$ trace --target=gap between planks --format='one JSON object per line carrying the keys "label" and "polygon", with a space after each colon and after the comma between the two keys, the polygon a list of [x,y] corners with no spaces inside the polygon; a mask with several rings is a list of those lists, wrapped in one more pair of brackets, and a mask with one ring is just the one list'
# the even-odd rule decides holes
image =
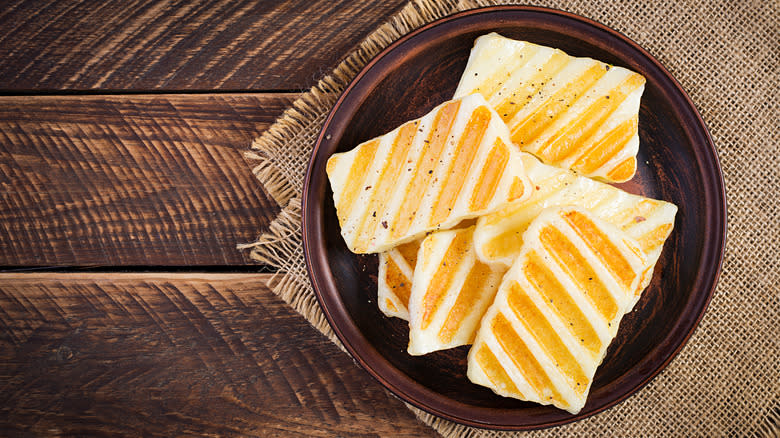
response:
{"label": "gap between planks", "polygon": [[295,435],[318,436],[433,436],[433,431],[416,420],[415,416],[267,288],[270,274],[160,273],[0,274],[0,406],[0,429],[16,434],[171,436],[176,435]]}

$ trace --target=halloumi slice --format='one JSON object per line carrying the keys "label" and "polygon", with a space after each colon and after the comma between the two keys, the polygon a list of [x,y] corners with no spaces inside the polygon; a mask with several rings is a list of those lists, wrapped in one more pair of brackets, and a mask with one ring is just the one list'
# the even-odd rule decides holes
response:
{"label": "halloumi slice", "polygon": [[397,317],[409,321],[408,305],[411,292],[413,275],[417,260],[417,255],[421,241],[416,240],[401,245],[379,254],[378,285],[377,301],[379,309],[388,317]]}
{"label": "halloumi slice", "polygon": [[644,90],[645,77],[625,68],[614,66],[589,58],[569,56],[561,50],[507,38],[494,32],[477,38],[455,94],[455,98],[475,93],[482,94],[510,128],[512,140],[523,150],[532,153],[548,164],[575,170],[582,174],[610,182],[623,182],[632,178],[637,168],[636,157],[639,145],[638,128],[638,115],[641,96]]}
{"label": "halloumi slice", "polygon": [[503,280],[494,302],[486,313],[469,354],[467,375],[472,382],[490,388],[499,395],[552,405],[573,413],[579,412],[584,405],[595,373],[618,329],[619,322],[632,301],[646,262],[637,242],[620,230],[578,207],[556,207],[544,210],[526,230],[520,254]]}
{"label": "halloumi slice", "polygon": [[473,341],[480,319],[493,300],[507,268],[501,265],[487,265],[477,259],[473,246],[473,226],[467,228],[432,233],[422,241],[417,257],[409,303],[410,336],[408,350],[409,355],[418,355],[469,344]]}
{"label": "halloumi slice", "polygon": [[510,202],[527,198],[530,194],[530,183],[525,174],[517,148],[510,143],[508,128],[480,95],[472,95],[443,103],[422,118],[405,123],[389,133],[366,142],[347,152],[334,154],[328,161],[327,169],[342,235],[349,249],[356,253],[376,253],[419,238],[429,231],[450,228],[462,220],[494,211]]}
{"label": "halloumi slice", "polygon": [[610,185],[596,181],[567,170],[543,164],[532,155],[524,153],[522,158],[525,168],[534,185],[532,195],[528,199],[479,218],[474,235],[476,251],[482,261],[488,263],[500,262],[508,266],[513,263],[523,243],[523,234],[530,224],[544,208],[555,206],[574,205],[584,208],[604,220],[619,228],[638,242],[647,259],[647,267],[636,294],[636,300],[652,278],[653,269],[662,251],[664,243],[673,229],[677,207],[673,204],[628,193]]}

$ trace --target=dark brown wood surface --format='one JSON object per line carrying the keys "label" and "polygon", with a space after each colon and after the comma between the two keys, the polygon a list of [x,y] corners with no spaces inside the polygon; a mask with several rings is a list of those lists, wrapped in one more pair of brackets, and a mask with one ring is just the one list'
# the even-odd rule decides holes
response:
{"label": "dark brown wood surface", "polygon": [[243,156],[254,138],[270,125],[296,94],[265,94],[65,96],[32,96],[0,97],[0,248],[0,264],[13,266],[128,265],[226,265],[246,263],[235,246],[254,240],[278,208],[251,172]]}
{"label": "dark brown wood surface", "polygon": [[4,0],[0,15],[0,90],[257,90],[261,91],[305,89],[326,73],[361,40],[404,4],[405,0],[359,1],[341,0],[240,0],[236,1],[214,0],[87,0],[75,1],[39,0]]}
{"label": "dark brown wood surface", "polygon": [[58,274],[0,274],[0,429],[3,435],[30,432],[35,434],[169,436],[185,434],[237,435],[382,436],[417,436],[433,434],[335,345],[326,340],[264,286],[269,274]]}
{"label": "dark brown wood surface", "polygon": [[405,0],[357,1],[227,1],[223,0],[45,1],[11,0],[0,9],[0,270],[17,272],[0,274],[0,436],[108,435],[113,436],[234,435],[279,436],[432,436],[431,430],[265,286],[270,274],[228,272],[268,270],[250,263],[234,245],[255,239],[279,209],[254,177],[242,154],[255,136],[261,134],[296,96],[337,64],[363,38],[402,6]]}

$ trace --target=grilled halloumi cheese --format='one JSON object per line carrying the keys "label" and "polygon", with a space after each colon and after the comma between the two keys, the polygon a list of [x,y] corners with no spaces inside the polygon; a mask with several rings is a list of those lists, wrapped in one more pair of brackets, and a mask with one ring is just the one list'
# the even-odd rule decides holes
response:
{"label": "grilled halloumi cheese", "polygon": [[482,261],[489,263],[501,262],[509,266],[513,263],[523,243],[523,234],[530,224],[543,209],[554,206],[573,205],[582,207],[622,230],[638,242],[647,259],[647,267],[637,291],[637,298],[651,280],[653,269],[662,251],[664,243],[673,229],[677,207],[671,203],[630,194],[608,184],[602,183],[566,170],[543,164],[533,156],[524,153],[522,158],[524,167],[535,186],[530,198],[479,218],[474,235],[476,251]]}
{"label": "grilled halloumi cheese", "polygon": [[599,219],[585,210],[574,207],[557,207],[544,210],[526,230],[520,254],[503,280],[494,302],[486,313],[469,354],[467,375],[472,382],[490,388],[499,395],[552,405],[573,413],[579,412],[585,403],[596,369],[602,361],[608,346],[616,334],[620,320],[631,303],[646,262],[637,242],[615,227]]}
{"label": "grilled halloumi cheese", "polygon": [[408,354],[418,355],[469,344],[473,341],[480,319],[493,300],[507,268],[501,265],[487,265],[477,259],[473,246],[473,226],[467,228],[432,233],[422,241],[417,257],[409,303],[410,336]]}
{"label": "grilled halloumi cheese", "polygon": [[611,182],[623,182],[632,178],[636,170],[636,156],[639,144],[638,129],[638,115],[641,96],[644,90],[645,78],[638,73],[588,58],[569,56],[561,50],[506,38],[495,32],[477,38],[466,67],[455,94],[455,98],[475,93],[482,94],[510,128],[512,140],[523,150],[532,153],[548,164],[575,170],[587,176]]}
{"label": "grilled halloumi cheese", "polygon": [[411,292],[413,275],[417,260],[417,255],[421,241],[415,240],[379,254],[378,285],[378,307],[387,317],[396,317],[409,321],[408,305]]}
{"label": "grilled halloumi cheese", "polygon": [[327,168],[342,235],[349,249],[356,253],[377,253],[421,237],[428,231],[450,228],[464,219],[494,211],[510,202],[527,198],[530,193],[530,184],[524,172],[518,150],[511,144],[507,127],[479,94],[443,103],[423,117],[406,123],[389,133],[366,142],[347,152],[334,154],[328,161]]}

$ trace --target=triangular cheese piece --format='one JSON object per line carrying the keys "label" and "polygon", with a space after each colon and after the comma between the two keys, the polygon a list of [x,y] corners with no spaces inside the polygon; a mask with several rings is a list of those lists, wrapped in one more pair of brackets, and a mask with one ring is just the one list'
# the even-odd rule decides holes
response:
{"label": "triangular cheese piece", "polygon": [[376,253],[419,238],[429,231],[450,228],[462,220],[494,211],[510,202],[528,197],[530,184],[524,172],[518,150],[511,144],[507,127],[479,94],[446,102],[419,119],[408,122],[387,134],[368,141],[348,152],[335,154],[328,160],[327,169],[342,235],[349,249],[356,253]]}
{"label": "triangular cheese piece", "polygon": [[421,241],[415,240],[379,254],[378,285],[377,301],[379,309],[388,317],[397,317],[409,321],[408,303],[411,292],[413,275],[417,259],[417,255]]}
{"label": "triangular cheese piece", "polygon": [[673,229],[677,207],[673,204],[628,193],[608,184],[598,182],[570,171],[543,164],[529,154],[523,153],[524,166],[534,185],[532,195],[526,200],[479,218],[474,235],[476,250],[481,260],[490,263],[500,262],[509,265],[513,263],[523,243],[522,234],[543,209],[554,206],[575,205],[586,209],[600,218],[619,228],[637,241],[647,257],[647,267],[637,291],[637,297],[651,281],[653,269],[661,253],[663,244]]}
{"label": "triangular cheese piece", "polygon": [[639,145],[638,130],[638,115],[641,96],[644,90],[645,78],[637,73],[589,58],[573,57],[557,49],[505,38],[495,32],[477,38],[466,67],[455,94],[455,98],[475,93],[482,94],[510,128],[512,140],[523,150],[534,154],[548,164],[575,170],[582,174],[611,182],[623,182],[632,178],[636,169],[636,157]]}
{"label": "triangular cheese piece", "polygon": [[506,269],[503,265],[486,265],[477,259],[473,246],[473,226],[463,229],[435,232],[426,237],[422,242],[418,253],[409,303],[410,338],[407,352],[413,356],[469,344],[473,341],[480,319],[493,299]]}
{"label": "triangular cheese piece", "polygon": [[618,329],[619,322],[632,302],[645,265],[644,256],[635,241],[615,227],[576,207],[561,207],[546,209],[534,220],[525,233],[520,254],[503,280],[494,302],[486,313],[469,354],[467,375],[472,382],[490,388],[499,395],[552,405],[573,413],[579,412],[584,405],[595,373]]}

